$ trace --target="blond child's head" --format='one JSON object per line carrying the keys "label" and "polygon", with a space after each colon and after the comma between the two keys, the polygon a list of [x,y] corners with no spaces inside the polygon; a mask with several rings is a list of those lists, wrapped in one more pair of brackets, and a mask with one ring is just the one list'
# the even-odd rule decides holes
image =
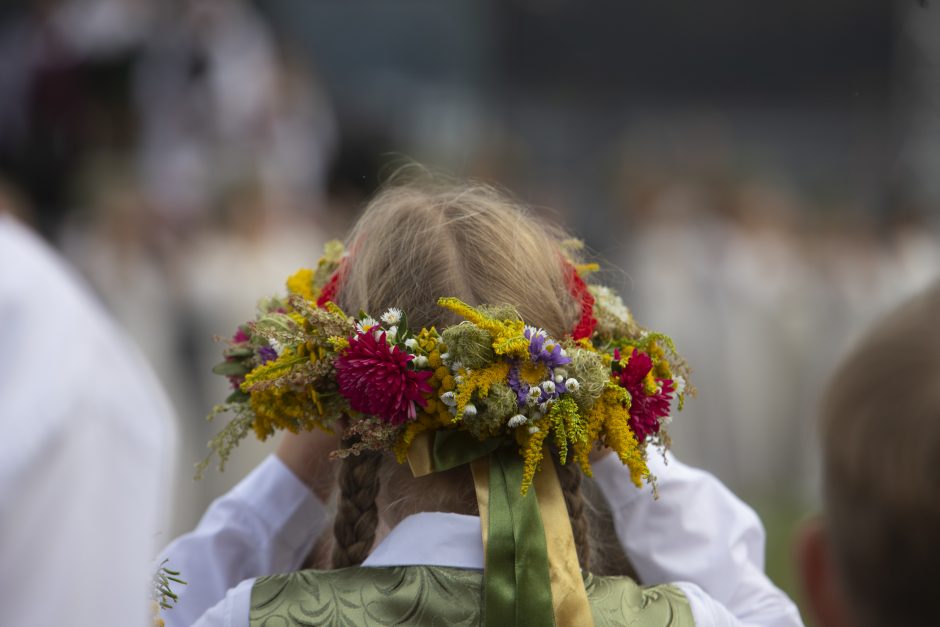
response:
{"label": "blond child's head", "polygon": [[[347,246],[350,255],[342,270],[336,301],[346,311],[384,311],[393,306],[408,312],[410,328],[441,327],[457,322],[457,318],[436,304],[440,296],[454,296],[472,305],[512,305],[526,321],[560,337],[570,333],[579,319],[581,309],[569,289],[566,275],[571,269],[563,251],[564,234],[495,189],[479,184],[458,185],[434,180],[394,184],[378,194],[368,205],[348,239]],[[339,474],[340,497],[334,532],[333,567],[360,564],[371,549],[380,517],[391,526],[407,514],[424,509],[476,513],[476,498],[467,466],[415,480],[404,467],[398,467],[389,455],[363,454],[345,459]],[[581,473],[571,465],[558,468],[582,562],[586,567],[588,542],[580,484]]]}
{"label": "blond child's head", "polygon": [[846,359],[831,382],[822,410],[821,425],[824,473],[824,519],[804,529],[799,546],[800,564],[808,600],[824,627],[856,625],[935,625],[938,621],[933,601],[940,567],[940,283],[884,319]]}

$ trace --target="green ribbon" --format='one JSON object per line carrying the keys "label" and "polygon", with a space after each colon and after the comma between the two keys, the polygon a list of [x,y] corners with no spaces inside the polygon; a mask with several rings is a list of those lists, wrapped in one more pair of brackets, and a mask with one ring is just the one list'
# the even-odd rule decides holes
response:
{"label": "green ribbon", "polygon": [[434,471],[445,471],[463,465],[490,454],[506,443],[497,439],[489,439],[485,441],[478,440],[467,432],[452,430],[434,432],[433,437],[432,463]]}
{"label": "green ribbon", "polygon": [[484,626],[501,627],[511,625],[554,625],[554,616],[546,539],[535,491],[531,488],[524,497],[520,494],[523,472],[522,460],[511,445],[492,440],[481,442],[463,432],[445,431],[434,434],[433,461],[435,470],[446,470],[489,455],[489,489],[488,530],[483,584],[484,608]]}

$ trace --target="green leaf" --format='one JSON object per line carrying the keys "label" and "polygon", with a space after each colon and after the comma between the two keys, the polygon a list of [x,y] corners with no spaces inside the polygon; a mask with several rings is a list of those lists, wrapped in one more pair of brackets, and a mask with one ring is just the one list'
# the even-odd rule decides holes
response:
{"label": "green leaf", "polygon": [[218,364],[212,368],[212,372],[216,374],[228,376],[240,376],[248,374],[252,369],[250,366],[240,361],[226,361]]}
{"label": "green leaf", "polygon": [[402,341],[409,336],[409,330],[407,320],[407,316],[404,310],[401,314],[401,318],[398,326],[399,330],[398,336]]}
{"label": "green leaf", "polygon": [[227,357],[240,358],[247,357],[252,357],[254,354],[254,349],[250,347],[233,347],[226,349],[222,353]]}
{"label": "green leaf", "polygon": [[235,390],[225,399],[225,403],[247,403],[250,399],[250,395],[240,390]]}

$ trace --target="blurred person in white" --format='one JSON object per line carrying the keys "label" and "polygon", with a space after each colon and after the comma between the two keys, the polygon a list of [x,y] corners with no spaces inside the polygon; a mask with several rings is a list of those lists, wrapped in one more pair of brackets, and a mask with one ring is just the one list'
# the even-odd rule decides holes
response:
{"label": "blurred person in white", "polygon": [[5,209],[5,195],[0,192],[0,341],[5,355],[0,364],[0,419],[5,433],[0,445],[0,625],[22,627],[65,625],[125,627],[148,624],[148,588],[164,506],[175,437],[167,398],[133,345],[112,322],[64,262]]}
{"label": "blurred person in white", "polygon": [[179,0],[159,4],[151,35],[145,42],[134,75],[133,90],[140,121],[140,143],[136,160],[146,196],[167,220],[185,229],[204,216],[221,190],[244,179],[258,179],[267,202],[285,213],[308,210],[322,203],[325,177],[337,135],[333,111],[328,95],[312,71],[289,47],[278,41],[252,3],[241,0]]}
{"label": "blurred person in white", "polygon": [[821,414],[824,504],[822,516],[805,525],[797,543],[799,567],[809,606],[822,627],[865,627],[888,626],[922,627],[939,624],[933,600],[940,581],[936,568],[940,561],[940,377],[940,284],[936,284],[879,322],[846,359],[831,380]]}

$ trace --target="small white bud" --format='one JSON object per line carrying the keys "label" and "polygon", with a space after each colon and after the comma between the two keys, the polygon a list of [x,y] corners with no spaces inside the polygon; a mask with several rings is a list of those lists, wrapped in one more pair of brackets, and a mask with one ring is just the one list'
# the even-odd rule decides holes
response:
{"label": "small white bud", "polygon": [[554,370],[557,379],[558,376],[562,377],[563,380],[568,378],[568,374],[566,370],[562,368],[558,368]]}
{"label": "small white bud", "polygon": [[577,392],[580,387],[580,382],[575,378],[569,378],[564,383],[565,387],[568,392]]}
{"label": "small white bud", "polygon": [[404,343],[406,347],[412,350],[416,350],[418,347],[418,341],[414,338],[410,338],[404,341]]}
{"label": "small white bud", "polygon": [[440,400],[449,407],[456,407],[456,394],[452,391],[447,391],[440,396]]}
{"label": "small white bud", "polygon": [[463,384],[464,380],[464,376],[459,374],[454,376],[455,384],[459,385]]}
{"label": "small white bud", "polygon": [[521,414],[517,414],[509,419],[508,423],[507,423],[510,428],[516,428],[525,424],[528,420],[525,416]]}
{"label": "small white bud", "polygon": [[477,415],[478,411],[475,405],[471,403],[467,403],[463,410],[463,415],[471,418]]}
{"label": "small white bud", "polygon": [[560,352],[560,356],[565,357],[567,357],[567,353],[565,349],[563,348],[561,348]]}
{"label": "small white bud", "polygon": [[528,433],[533,434],[538,433],[540,431],[539,427],[533,425],[528,428]]}
{"label": "small white bud", "polygon": [[450,358],[450,356],[448,352],[445,352],[440,355],[442,361],[448,361]]}
{"label": "small white bud", "polygon": [[398,327],[396,326],[391,326],[387,332],[387,339],[389,343],[395,343],[397,339]]}
{"label": "small white bud", "polygon": [[564,381],[564,377],[560,374],[556,374],[553,378],[554,383],[557,385],[561,385]]}
{"label": "small white bud", "polygon": [[415,358],[414,360],[416,367],[420,368],[424,368],[428,366],[429,361],[426,356],[420,355]]}
{"label": "small white bud", "polygon": [[545,380],[547,381],[542,382],[541,386],[544,391],[548,394],[553,394],[556,390],[556,386],[554,382],[550,380]]}

